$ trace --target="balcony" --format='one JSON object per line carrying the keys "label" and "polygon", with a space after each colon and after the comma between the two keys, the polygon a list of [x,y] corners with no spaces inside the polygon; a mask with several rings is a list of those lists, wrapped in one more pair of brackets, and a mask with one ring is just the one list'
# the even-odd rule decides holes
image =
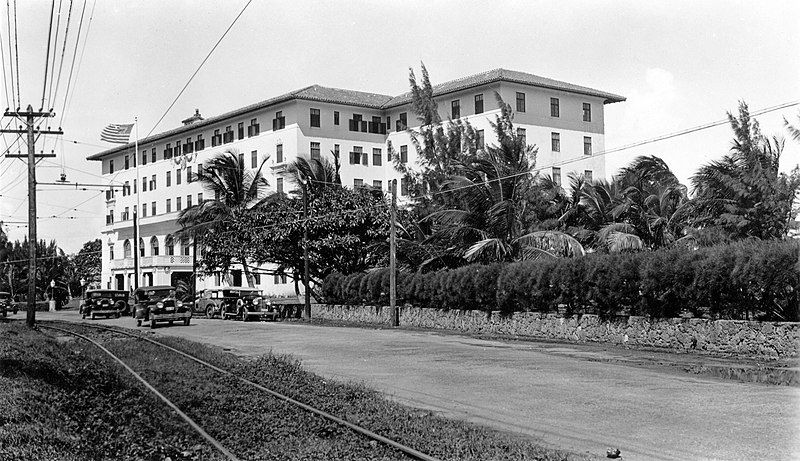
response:
{"label": "balcony", "polygon": [[[140,257],[140,269],[159,267],[166,267],[191,269],[192,265],[192,257],[185,255],[158,255],[160,256]],[[132,258],[116,259],[111,261],[111,269],[134,269],[134,259]]]}

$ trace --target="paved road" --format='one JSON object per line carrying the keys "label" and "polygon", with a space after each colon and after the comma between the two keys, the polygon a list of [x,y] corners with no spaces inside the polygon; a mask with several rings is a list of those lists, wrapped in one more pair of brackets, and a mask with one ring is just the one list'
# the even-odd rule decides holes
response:
{"label": "paved road", "polygon": [[[589,361],[560,353],[546,352],[534,343],[489,341],[457,336],[413,331],[325,327],[293,323],[246,323],[230,321],[194,319],[191,327],[156,328],[156,334],[187,338],[222,347],[245,357],[269,352],[290,353],[301,360],[307,369],[328,377],[363,382],[407,404],[505,430],[535,436],[557,447],[604,457],[607,446],[619,447],[625,460],[666,459],[766,459],[775,460],[800,459],[800,389],[693,377],[637,367]],[[80,321],[74,311],[39,314],[38,319],[57,318]],[[131,318],[95,322],[133,327]]]}

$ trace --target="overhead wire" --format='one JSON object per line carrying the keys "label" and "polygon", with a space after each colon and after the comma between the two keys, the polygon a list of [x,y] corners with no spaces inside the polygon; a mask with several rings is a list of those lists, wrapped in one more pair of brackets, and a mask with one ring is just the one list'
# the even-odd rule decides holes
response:
{"label": "overhead wire", "polygon": [[14,42],[15,50],[16,72],[17,98],[17,102],[21,105],[20,87],[19,68],[19,56],[18,35],[17,12],[17,0],[14,0]]}
{"label": "overhead wire", "polygon": [[[56,54],[58,50],[58,31],[61,30],[61,6],[64,0],[58,0],[58,12],[56,22],[56,36],[53,42],[53,64],[50,68],[50,86],[47,92],[47,103],[46,107],[42,102],[42,109],[50,109],[50,97],[53,93],[53,75],[56,68]],[[49,37],[47,44],[49,51],[50,44]],[[50,31],[52,34],[52,21],[51,19]],[[42,95],[42,99],[44,102],[44,95]],[[48,51],[48,60],[50,57]],[[46,77],[44,81],[47,81]],[[53,0],[54,4],[55,0]]]}
{"label": "overhead wire", "polygon": [[[7,14],[8,44],[9,60],[11,87],[11,92],[12,102],[11,109],[13,110],[18,106],[14,92],[14,63],[12,55],[12,45],[11,22],[11,11],[10,0],[6,0],[7,6],[6,12]],[[5,73],[5,67],[4,70]]]}

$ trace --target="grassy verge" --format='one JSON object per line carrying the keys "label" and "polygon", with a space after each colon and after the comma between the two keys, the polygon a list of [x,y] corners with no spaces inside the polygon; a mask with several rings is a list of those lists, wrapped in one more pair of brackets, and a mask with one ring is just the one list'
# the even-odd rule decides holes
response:
{"label": "grassy verge", "polygon": [[[91,346],[75,340],[58,342],[35,332],[6,324],[0,326],[0,355],[0,384],[14,391],[0,394],[0,406],[12,409],[0,417],[0,459],[173,459],[216,459],[214,453],[186,430],[186,426],[117,367],[104,358]],[[245,387],[236,380],[216,374],[151,344],[108,334],[101,337],[104,344],[132,366],[220,442],[243,459],[342,460],[382,460],[405,459],[402,454],[263,393]],[[328,381],[303,370],[299,363],[287,357],[267,356],[246,362],[210,347],[179,339],[163,338],[164,342],[286,394],[443,460],[560,460],[584,458],[537,445],[529,439],[439,417],[429,412],[406,408],[365,387]],[[94,338],[98,333],[85,329]]]}

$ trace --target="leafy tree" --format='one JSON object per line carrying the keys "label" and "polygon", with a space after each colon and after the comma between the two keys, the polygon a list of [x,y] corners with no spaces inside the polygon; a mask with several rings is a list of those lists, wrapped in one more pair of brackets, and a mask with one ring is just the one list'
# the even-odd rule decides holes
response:
{"label": "leafy tree", "polygon": [[81,250],[74,256],[73,261],[75,268],[75,274],[74,278],[78,281],[83,278],[86,282],[87,286],[96,283],[100,281],[101,269],[101,255],[102,245],[100,239],[94,239],[83,244]]}
{"label": "leafy tree", "polygon": [[721,159],[702,166],[692,178],[694,194],[690,220],[694,226],[703,229],[719,229],[735,240],[753,237],[762,239],[781,238],[786,235],[794,201],[800,188],[800,171],[796,168],[789,174],[779,173],[779,163],[785,142],[777,137],[769,139],[762,134],[756,120],[751,118],[746,103],[740,102],[738,117],[728,112],[728,118],[735,135],[730,153]]}
{"label": "leafy tree", "polygon": [[[264,158],[258,168],[253,170],[246,168],[243,160],[236,149],[229,149],[209,159],[203,170],[196,173],[195,179],[200,182],[205,190],[213,192],[215,200],[207,200],[182,210],[177,221],[183,234],[204,239],[216,232],[227,231],[230,222],[243,217],[246,211],[251,210],[269,199],[269,184],[262,174],[262,168],[268,158]],[[248,264],[246,247],[227,247],[230,252],[226,257],[214,257],[214,261],[220,264],[215,269],[227,269],[235,262],[242,266],[249,286],[254,287],[254,280]]]}

